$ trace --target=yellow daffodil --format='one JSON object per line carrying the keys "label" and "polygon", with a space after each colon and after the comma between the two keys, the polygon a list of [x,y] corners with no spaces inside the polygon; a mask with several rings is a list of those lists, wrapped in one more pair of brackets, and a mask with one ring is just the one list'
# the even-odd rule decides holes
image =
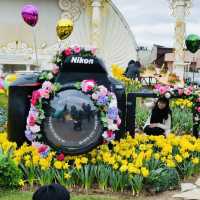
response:
{"label": "yellow daffodil", "polygon": [[64,173],[64,178],[67,180],[71,178],[71,175],[67,173]]}
{"label": "yellow daffodil", "polygon": [[178,154],[175,156],[175,160],[179,163],[181,163],[183,160],[183,158],[179,155]]}
{"label": "yellow daffodil", "polygon": [[146,167],[142,167],[141,169],[141,173],[143,177],[145,177],[149,176],[149,171]]}
{"label": "yellow daffodil", "polygon": [[63,165],[61,161],[55,161],[54,166],[55,168],[60,170],[60,168],[61,170]]}
{"label": "yellow daffodil", "polygon": [[192,158],[192,163],[196,165],[197,164],[199,164],[199,158],[195,157],[196,158]]}

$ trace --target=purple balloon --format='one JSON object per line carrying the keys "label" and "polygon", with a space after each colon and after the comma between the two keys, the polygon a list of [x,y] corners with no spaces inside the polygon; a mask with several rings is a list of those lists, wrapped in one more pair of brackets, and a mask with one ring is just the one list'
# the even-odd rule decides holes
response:
{"label": "purple balloon", "polygon": [[21,14],[25,22],[29,25],[33,27],[37,24],[38,18],[38,11],[37,7],[33,6],[35,5],[28,4],[30,5],[25,5],[22,9]]}

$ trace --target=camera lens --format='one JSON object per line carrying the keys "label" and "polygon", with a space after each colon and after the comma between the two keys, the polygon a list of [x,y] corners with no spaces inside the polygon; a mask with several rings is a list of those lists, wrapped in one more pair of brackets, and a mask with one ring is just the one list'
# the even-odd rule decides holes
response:
{"label": "camera lens", "polygon": [[47,109],[47,116],[44,123],[44,134],[48,143],[55,148],[59,148],[68,153],[73,152],[81,153],[81,151],[85,151],[87,147],[88,149],[96,145],[100,138],[102,134],[102,128],[98,112],[93,102],[88,95],[85,94],[80,91],[73,89],[69,89],[60,92],[51,100],[50,104]]}

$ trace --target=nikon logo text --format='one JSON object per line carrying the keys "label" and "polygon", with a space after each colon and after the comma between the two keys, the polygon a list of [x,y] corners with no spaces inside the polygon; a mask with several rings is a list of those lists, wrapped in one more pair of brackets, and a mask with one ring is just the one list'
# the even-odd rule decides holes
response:
{"label": "nikon logo text", "polygon": [[94,64],[94,59],[90,59],[79,57],[72,57],[71,62],[71,63],[84,64]]}

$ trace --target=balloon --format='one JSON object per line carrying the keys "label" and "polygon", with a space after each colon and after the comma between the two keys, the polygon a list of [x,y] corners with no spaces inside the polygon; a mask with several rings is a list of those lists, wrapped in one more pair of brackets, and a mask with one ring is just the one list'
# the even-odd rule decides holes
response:
{"label": "balloon", "polygon": [[191,52],[194,53],[199,49],[200,45],[200,38],[199,36],[194,34],[189,34],[191,35],[187,35],[189,36],[187,37],[185,42],[186,44],[187,49]]}
{"label": "balloon", "polygon": [[5,90],[1,89],[0,90],[0,94],[5,94]]}
{"label": "balloon", "polygon": [[57,33],[57,36],[61,39],[59,40],[63,40],[70,36],[72,32],[73,28],[73,22],[71,20],[67,19],[60,19],[57,23],[56,29]]}
{"label": "balloon", "polygon": [[3,84],[4,88],[5,89],[7,90],[9,86],[9,84],[5,79],[4,81],[4,86]]}
{"label": "balloon", "polygon": [[16,74],[10,74],[6,76],[5,80],[10,84],[16,80],[17,78]]}
{"label": "balloon", "polygon": [[33,27],[37,24],[38,20],[38,11],[37,7],[33,6],[35,5],[27,4],[29,5],[25,5],[22,9],[21,14],[25,22],[29,25]]}
{"label": "balloon", "polygon": [[0,89],[3,89],[4,87],[4,82],[1,78],[0,80]]}

